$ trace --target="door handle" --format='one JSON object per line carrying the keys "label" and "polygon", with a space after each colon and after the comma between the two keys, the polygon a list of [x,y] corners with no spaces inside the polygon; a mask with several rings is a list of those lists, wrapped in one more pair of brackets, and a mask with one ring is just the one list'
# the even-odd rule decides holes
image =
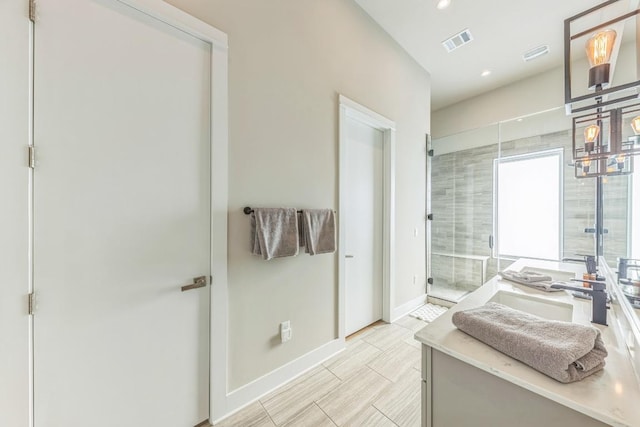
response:
{"label": "door handle", "polygon": [[354,258],[354,255],[345,255],[345,258]]}
{"label": "door handle", "polygon": [[201,276],[193,279],[193,283],[191,284],[185,285],[180,288],[182,292],[194,289],[205,287],[207,284],[207,277],[205,276]]}

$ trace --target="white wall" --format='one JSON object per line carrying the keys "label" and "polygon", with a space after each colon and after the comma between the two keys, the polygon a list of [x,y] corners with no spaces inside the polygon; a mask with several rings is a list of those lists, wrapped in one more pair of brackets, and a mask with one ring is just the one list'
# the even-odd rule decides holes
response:
{"label": "white wall", "polygon": [[564,105],[564,70],[562,66],[543,73],[505,86],[492,91],[433,112],[432,117],[432,133],[434,138],[439,138],[483,127],[503,121],[560,107]]}
{"label": "white wall", "polygon": [[26,2],[10,1],[0,1],[0,25],[3,35],[0,40],[0,193],[2,204],[0,211],[0,426],[28,426],[29,408],[29,317],[27,312],[28,276],[28,181],[27,154],[29,124],[28,120],[29,54],[29,25]]}
{"label": "white wall", "polygon": [[[249,254],[249,218],[242,213],[242,206],[284,206],[338,209],[338,94],[342,94],[395,121],[397,126],[396,227],[397,263],[395,305],[399,306],[423,294],[425,264],[424,241],[425,159],[424,136],[429,130],[430,79],[427,73],[418,65],[351,0],[169,0],[172,4],[227,33],[229,37],[229,104],[230,108],[229,163],[229,389],[234,390],[337,338],[337,255],[300,256],[265,262]],[[286,344],[279,343],[278,323],[290,319],[294,338]],[[413,274],[419,275],[418,285],[413,284]],[[414,237],[415,226],[419,237]]]}
{"label": "white wall", "polygon": [[[555,114],[554,123],[545,123],[538,133],[563,128],[567,123],[561,116],[564,110],[564,67],[560,66],[543,73],[516,82],[432,112],[432,136],[436,139],[484,127],[520,117],[532,115],[554,109],[562,110]],[[611,77],[612,85],[616,86],[634,81],[639,77],[636,73],[637,55],[632,44],[628,43],[620,47],[620,54]],[[572,96],[575,97],[591,93],[587,88],[588,64],[585,57],[572,63]],[[502,142],[510,139],[509,135],[501,137]],[[628,95],[634,91],[624,92]]]}

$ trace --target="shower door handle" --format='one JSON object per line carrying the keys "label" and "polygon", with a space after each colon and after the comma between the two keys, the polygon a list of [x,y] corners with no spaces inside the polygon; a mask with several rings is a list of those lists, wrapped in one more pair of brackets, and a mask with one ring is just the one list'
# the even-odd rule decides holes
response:
{"label": "shower door handle", "polygon": [[345,258],[354,258],[354,255],[345,255]]}

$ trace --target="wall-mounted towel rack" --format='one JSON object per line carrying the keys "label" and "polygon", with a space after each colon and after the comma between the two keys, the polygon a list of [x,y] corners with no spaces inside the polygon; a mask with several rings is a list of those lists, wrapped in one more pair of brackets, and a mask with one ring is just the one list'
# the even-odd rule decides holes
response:
{"label": "wall-mounted towel rack", "polygon": [[[244,207],[243,211],[247,216],[255,211],[250,207]],[[300,210],[298,210],[297,213],[302,213],[302,211]]]}
{"label": "wall-mounted towel rack", "polygon": [[[249,215],[254,212],[253,208],[249,207],[244,207],[243,210],[244,214]],[[297,213],[302,213],[302,210],[297,210]],[[334,212],[335,214],[335,209]]]}

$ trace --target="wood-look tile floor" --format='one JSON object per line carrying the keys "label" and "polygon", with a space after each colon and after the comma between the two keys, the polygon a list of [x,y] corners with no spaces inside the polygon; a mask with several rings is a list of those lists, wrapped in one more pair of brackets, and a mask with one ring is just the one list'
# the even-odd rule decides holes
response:
{"label": "wood-look tile floor", "polygon": [[216,424],[215,427],[272,427],[276,426],[309,427],[361,426],[372,427],[420,427],[420,345],[413,337],[414,333],[426,325],[423,321],[406,316],[392,324],[378,323],[347,338],[345,350],[307,373],[284,385],[230,417]]}

